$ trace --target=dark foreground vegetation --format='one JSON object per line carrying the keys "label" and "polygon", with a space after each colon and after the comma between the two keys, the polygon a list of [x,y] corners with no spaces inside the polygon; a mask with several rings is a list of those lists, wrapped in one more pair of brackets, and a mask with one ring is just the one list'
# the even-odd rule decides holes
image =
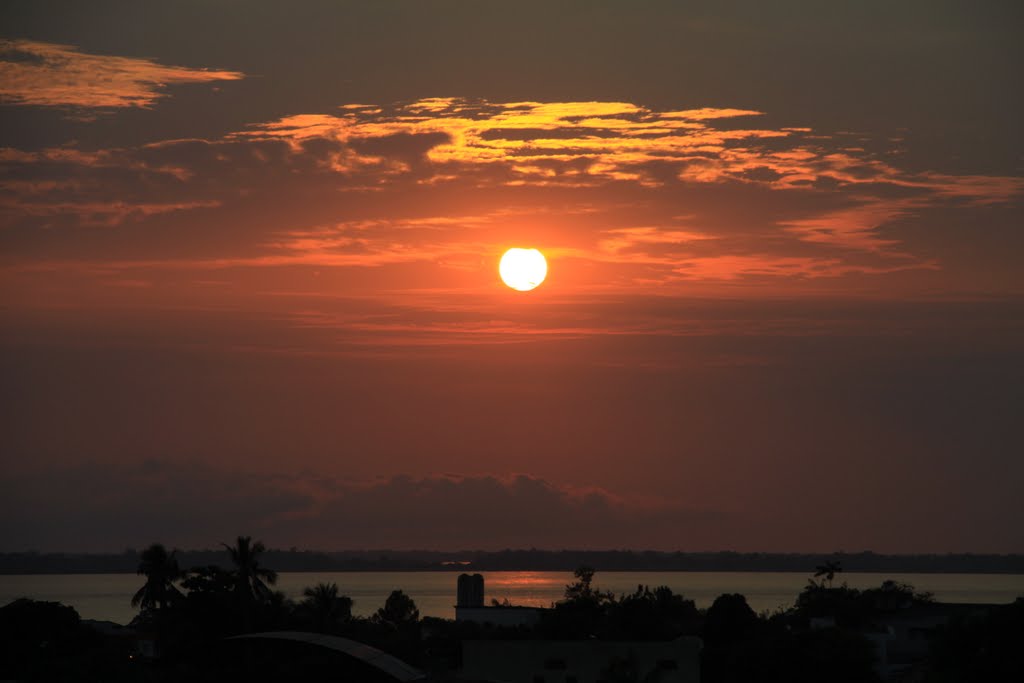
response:
{"label": "dark foreground vegetation", "polygon": [[[707,610],[665,587],[638,586],[634,592],[617,596],[598,588],[593,568],[579,567],[562,600],[543,612],[535,626],[501,627],[420,616],[413,599],[396,589],[368,619],[352,616],[352,602],[335,583],[310,586],[296,603],[273,589],[277,574],[265,565],[266,548],[246,536],[223,548],[229,569],[214,563],[182,570],[177,555],[157,543],[143,552],[137,570],[146,579],[131,600],[141,611],[129,627],[82,621],[71,606],[21,599],[0,608],[0,680],[49,681],[298,681],[328,674],[332,680],[391,680],[356,659],[303,644],[230,639],[240,634],[273,631],[297,631],[338,635],[379,648],[424,671],[430,681],[458,681],[462,642],[470,639],[656,641],[692,636],[702,638],[701,681],[712,683],[759,681],[862,683],[886,679],[929,682],[1024,680],[1024,598],[1005,606],[942,606],[910,586],[887,581],[870,590],[855,590],[836,580],[843,568],[832,560],[820,565],[792,608],[772,614],[755,614],[741,594],[720,595]],[[893,657],[891,634],[900,624],[929,624],[921,651],[902,660]],[[606,682],[646,680],[627,669],[610,671]],[[891,642],[886,662],[879,659],[879,640]]]}

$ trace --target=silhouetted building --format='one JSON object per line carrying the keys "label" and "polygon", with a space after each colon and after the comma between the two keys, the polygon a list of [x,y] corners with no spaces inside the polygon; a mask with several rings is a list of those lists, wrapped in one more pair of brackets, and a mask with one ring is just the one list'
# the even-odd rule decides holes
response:
{"label": "silhouetted building", "polygon": [[463,573],[458,577],[457,592],[457,607],[484,607],[484,579],[482,575],[478,574],[471,575]]}
{"label": "silhouetted building", "polygon": [[928,658],[931,640],[938,630],[944,627],[957,617],[976,617],[985,615],[998,606],[986,604],[950,603],[932,603],[912,606],[876,619],[876,629],[864,633],[874,646],[876,654],[876,671],[883,680],[904,679],[915,669],[923,665]]}
{"label": "silhouetted building", "polygon": [[484,577],[479,574],[461,574],[458,579],[456,613],[456,621],[468,621],[492,624],[498,626],[508,626],[535,625],[540,621],[541,608],[507,605],[484,606]]}

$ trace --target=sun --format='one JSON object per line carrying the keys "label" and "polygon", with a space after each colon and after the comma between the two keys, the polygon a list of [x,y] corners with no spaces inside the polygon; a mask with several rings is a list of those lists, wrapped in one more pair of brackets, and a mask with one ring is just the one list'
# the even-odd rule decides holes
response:
{"label": "sun", "polygon": [[518,291],[529,291],[534,289],[545,280],[548,268],[544,255],[538,249],[511,248],[505,252],[500,261],[499,268],[499,273],[503,282],[509,287]]}

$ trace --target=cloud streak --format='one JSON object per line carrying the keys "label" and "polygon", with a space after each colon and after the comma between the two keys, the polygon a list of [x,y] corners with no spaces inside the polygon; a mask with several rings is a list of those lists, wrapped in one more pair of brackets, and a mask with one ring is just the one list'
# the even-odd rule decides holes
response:
{"label": "cloud streak", "polygon": [[[674,180],[702,183],[734,181],[763,184],[776,189],[808,189],[825,182],[848,188],[879,185],[984,202],[1002,202],[1022,192],[1021,179],[906,172],[860,148],[850,147],[842,137],[799,127],[763,128],[734,126],[733,119],[756,119],[763,112],[730,108],[709,108],[679,111],[660,111],[625,102],[491,102],[453,98],[431,98],[386,108],[368,105],[345,106],[343,114],[296,115],[256,125],[233,136],[238,139],[287,140],[295,152],[304,152],[311,140],[328,140],[349,147],[371,139],[431,136],[423,152],[430,163],[466,170],[505,165],[507,172],[503,183],[578,186],[625,180],[646,185],[663,185]],[[367,156],[360,159],[364,165],[383,164],[383,158]],[[333,162],[335,170],[348,172],[357,166]],[[442,169],[436,171],[443,179],[447,173]]]}
{"label": "cloud streak", "polygon": [[[7,226],[8,266],[13,272],[103,269],[137,282],[140,268],[192,279],[211,270],[360,269],[350,279],[368,293],[379,279],[365,270],[388,269],[390,290],[470,292],[493,279],[492,262],[512,241],[534,240],[558,267],[545,289],[569,285],[575,294],[692,292],[695,284],[771,283],[792,290],[792,284],[928,274],[945,267],[924,238],[909,239],[902,225],[918,223],[927,211],[970,212],[1014,206],[1024,192],[1024,180],[1015,177],[946,174],[901,168],[897,149],[871,151],[846,134],[825,135],[805,127],[752,126],[766,117],[758,111],[732,108],[659,110],[626,102],[498,102],[452,98],[431,98],[390,105],[352,104],[328,114],[298,114],[256,124],[218,138],[169,140],[132,147],[85,150],[74,147],[0,151],[0,220]],[[107,234],[97,237],[81,228],[107,228]]]}
{"label": "cloud streak", "polygon": [[73,46],[26,40],[0,40],[0,101],[6,104],[94,109],[148,108],[167,95],[163,90],[170,85],[202,83],[242,79],[245,75],[236,71],[200,69],[163,65],[147,59],[85,53]]}

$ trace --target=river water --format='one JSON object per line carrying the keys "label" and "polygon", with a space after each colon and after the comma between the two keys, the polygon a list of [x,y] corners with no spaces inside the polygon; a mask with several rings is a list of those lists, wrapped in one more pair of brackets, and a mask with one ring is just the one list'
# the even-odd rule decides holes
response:
{"label": "river water", "polygon": [[[633,591],[639,583],[653,587],[665,585],[695,601],[698,607],[708,607],[721,593],[742,593],[756,612],[770,611],[791,606],[809,578],[807,573],[771,572],[598,572],[594,586],[619,594]],[[337,582],[341,593],[354,598],[353,614],[366,616],[380,608],[391,591],[400,588],[414,599],[423,616],[454,618],[457,572],[296,572],[280,574],[276,587],[292,599],[300,599],[303,588],[322,582]],[[75,607],[83,618],[129,623],[139,611],[130,605],[130,598],[143,583],[143,577],[132,574],[78,574],[70,575],[0,575],[0,606],[20,597],[59,602]],[[851,587],[861,589],[879,586],[886,578],[913,585],[917,590],[933,592],[938,601],[966,603],[1007,603],[1024,594],[1024,574],[900,574],[844,573],[837,575],[836,583],[845,582]],[[569,572],[484,572],[486,600],[508,598],[513,604],[546,607],[562,597],[565,586],[574,579]]]}

